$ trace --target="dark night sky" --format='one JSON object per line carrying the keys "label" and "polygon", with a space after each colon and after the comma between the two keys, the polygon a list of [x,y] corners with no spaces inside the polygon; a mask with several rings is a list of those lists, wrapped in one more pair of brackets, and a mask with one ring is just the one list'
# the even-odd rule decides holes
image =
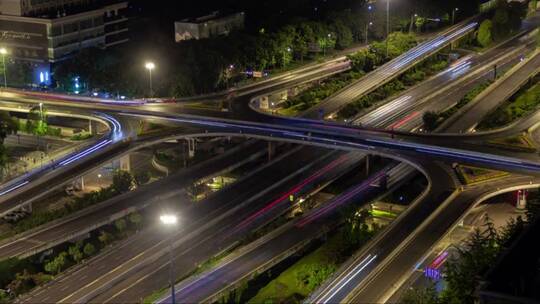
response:
{"label": "dark night sky", "polygon": [[[142,15],[157,17],[158,15],[165,23],[184,18],[204,15],[216,10],[227,11],[246,11],[249,24],[263,25],[266,23],[276,23],[284,22],[292,16],[298,16],[313,17],[315,7],[323,11],[325,6],[330,6],[334,9],[342,7],[350,7],[354,3],[360,3],[363,1],[353,0],[186,0],[164,1],[132,0],[132,5],[139,8]],[[158,1],[159,5],[154,4]]]}

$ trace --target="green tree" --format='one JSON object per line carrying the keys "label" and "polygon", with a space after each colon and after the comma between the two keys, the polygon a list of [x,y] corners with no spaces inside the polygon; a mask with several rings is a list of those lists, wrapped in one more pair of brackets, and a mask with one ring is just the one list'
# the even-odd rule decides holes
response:
{"label": "green tree", "polygon": [[109,244],[113,241],[113,236],[109,233],[103,230],[101,230],[100,233],[99,237],[98,235],[98,240],[105,246]]}
{"label": "green tree", "polygon": [[118,193],[123,193],[128,192],[131,188],[133,184],[133,178],[131,174],[129,172],[121,170],[119,170],[115,172],[113,176],[112,189]]}
{"label": "green tree", "polygon": [[400,303],[405,304],[436,304],[440,303],[437,292],[434,285],[431,285],[426,287],[412,288],[408,289],[400,300]]}
{"label": "green tree", "polygon": [[93,255],[96,251],[96,249],[94,245],[90,243],[86,243],[83,249],[84,254],[88,257]]}
{"label": "green tree", "polygon": [[18,122],[6,112],[4,111],[0,111],[0,144],[2,144],[7,136],[10,135],[16,134],[18,130]]}
{"label": "green tree", "polygon": [[150,180],[150,173],[147,171],[138,171],[134,176],[134,181],[137,186],[141,186],[148,183]]}
{"label": "green tree", "polygon": [[434,128],[437,128],[439,117],[439,115],[435,112],[432,111],[428,111],[424,113],[422,117],[423,121],[424,128],[428,131],[432,131],[436,129]]}
{"label": "green tree", "polygon": [[57,275],[58,274],[62,271],[67,264],[67,261],[68,253],[62,251],[59,255],[49,262],[45,264],[44,269],[49,273]]}
{"label": "green tree", "polygon": [[126,220],[122,218],[115,221],[115,226],[118,232],[122,233],[126,230],[127,226]]}
{"label": "green tree", "polygon": [[36,286],[35,282],[33,277],[26,268],[20,273],[16,273],[14,280],[9,283],[6,287],[14,294],[16,295],[16,296],[24,293],[30,290]]}
{"label": "green tree", "polygon": [[338,49],[344,49],[350,46],[353,42],[353,34],[350,28],[345,25],[343,21],[339,20],[336,20],[332,26],[333,33],[334,31],[336,35],[336,40],[335,47]]}
{"label": "green tree", "polygon": [[308,54],[310,46],[315,40],[315,36],[313,31],[308,22],[301,22],[297,27],[295,32],[295,36],[293,41],[294,49],[295,53],[299,56],[301,62],[304,62],[304,57]]}
{"label": "green tree", "polygon": [[485,47],[489,46],[492,42],[492,21],[490,20],[484,20],[481,24],[478,31],[477,40],[479,44],[483,47]]}
{"label": "green tree", "polygon": [[1,289],[0,290],[0,304],[5,304],[12,303],[12,300],[8,293],[5,290]]}
{"label": "green tree", "polygon": [[448,285],[441,295],[443,303],[474,303],[476,299],[475,295],[475,291],[482,274],[490,267],[495,260],[500,249],[498,241],[499,237],[490,220],[487,218],[482,232],[480,229],[476,229],[464,247],[465,249],[459,249],[457,258],[448,260],[445,270],[446,281]]}
{"label": "green tree", "polygon": [[493,28],[492,26],[492,35],[495,40],[499,40],[505,37],[510,33],[511,29],[509,25],[509,21],[510,19],[509,14],[507,8],[505,6],[497,8],[492,19]]}
{"label": "green tree", "polygon": [[47,112],[45,107],[36,106],[31,108],[27,118],[28,118],[26,132],[41,136],[46,135],[48,130],[48,126],[46,122],[47,120]]}
{"label": "green tree", "polygon": [[84,257],[82,251],[81,253],[81,248],[80,244],[76,244],[72,246],[71,245],[68,249],[68,252],[74,262],[79,263],[83,258]]}
{"label": "green tree", "polygon": [[142,221],[143,219],[141,214],[137,212],[134,212],[130,214],[128,218],[131,223],[138,227],[142,224]]}

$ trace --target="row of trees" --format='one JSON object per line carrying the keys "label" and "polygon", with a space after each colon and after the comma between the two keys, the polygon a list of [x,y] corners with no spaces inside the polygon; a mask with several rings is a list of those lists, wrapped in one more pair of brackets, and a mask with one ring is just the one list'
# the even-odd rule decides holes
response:
{"label": "row of trees", "polygon": [[54,220],[61,218],[67,215],[104,201],[113,197],[129,191],[135,186],[140,186],[147,183],[150,179],[149,174],[144,172],[133,175],[126,171],[119,171],[121,170],[115,172],[112,184],[109,186],[93,192],[87,193],[80,197],[76,197],[66,204],[65,208],[58,209],[53,211],[35,211],[28,217],[16,223],[12,229],[13,233],[20,233]]}
{"label": "row of trees", "polygon": [[485,47],[489,46],[495,41],[499,41],[505,38],[519,30],[521,26],[522,20],[527,15],[527,6],[525,2],[500,0],[497,3],[497,7],[493,14],[493,16],[489,19],[484,20],[480,25],[477,37],[477,42],[480,46]]}
{"label": "row of trees", "polygon": [[8,162],[8,154],[7,150],[4,145],[4,141],[7,136],[12,134],[16,134],[17,130],[18,130],[18,126],[15,120],[10,117],[8,113],[4,111],[0,111],[0,171],[4,172],[3,171],[6,166]]}
{"label": "row of trees", "polygon": [[399,77],[380,87],[374,91],[366,95],[364,95],[343,107],[338,113],[338,119],[348,119],[357,115],[359,112],[372,106],[377,102],[382,101],[422,81],[428,77],[446,68],[448,64],[447,59],[440,59],[438,55],[434,55],[409,70]]}
{"label": "row of trees", "polygon": [[513,218],[500,230],[495,229],[493,224],[490,219],[486,217],[484,226],[475,230],[465,244],[457,249],[457,255],[446,262],[444,272],[444,279],[446,283],[444,290],[439,294],[433,286],[408,290],[403,296],[402,303],[407,304],[415,304],[428,303],[432,304],[445,303],[455,303],[472,304],[478,301],[475,292],[479,285],[482,277],[495,262],[501,252],[510,245],[515,238],[522,232],[527,223],[522,217]]}
{"label": "row of trees", "polygon": [[478,302],[476,291],[483,277],[494,264],[502,252],[510,247],[528,225],[534,222],[540,214],[540,208],[539,191],[531,193],[528,202],[525,217],[520,216],[510,219],[505,226],[498,230],[494,226],[491,220],[487,216],[482,227],[475,230],[464,245],[457,248],[457,255],[445,263],[444,273],[445,287],[442,292],[438,293],[433,286],[408,290],[401,301],[405,304],[422,304],[427,303],[434,304],[459,303],[470,304]]}
{"label": "row of trees", "polygon": [[[291,18],[288,23],[277,26],[273,24],[231,33],[228,37],[218,37],[211,39],[184,42],[180,44],[173,43],[172,39],[166,39],[158,35],[145,35],[145,50],[140,44],[127,44],[113,51],[84,50],[77,56],[58,65],[55,69],[54,77],[66,91],[72,87],[74,78],[78,77],[91,88],[98,88],[115,94],[134,95],[141,96],[148,92],[147,85],[148,77],[144,68],[144,57],[153,57],[157,65],[154,75],[155,91],[161,96],[183,96],[212,92],[223,88],[246,77],[245,71],[274,69],[289,67],[294,61],[301,62],[306,58],[314,58],[331,50],[348,48],[351,44],[364,40],[367,33],[370,38],[383,39],[386,31],[386,14],[384,6],[379,3],[372,4],[373,10],[367,10],[367,4],[350,3],[339,11],[331,11],[323,15],[306,18]],[[459,0],[447,1],[443,4],[425,0],[410,0],[393,4],[391,16],[391,29],[407,31],[414,20],[411,16],[417,14],[425,20],[429,17],[442,20],[438,24],[451,21],[449,15],[453,8],[460,7],[459,17],[466,16],[475,10],[477,1]]]}
{"label": "row of trees", "polygon": [[66,269],[76,264],[80,263],[85,259],[92,257],[115,240],[125,238],[129,233],[139,229],[143,222],[143,217],[140,213],[134,212],[123,218],[118,219],[111,225],[95,233],[88,239],[84,241],[79,241],[62,247],[63,249],[55,255],[45,259],[34,257],[21,260],[15,259],[11,259],[0,262],[0,269],[6,271],[0,283],[0,303],[11,303],[14,297],[27,292],[33,288],[42,285]]}
{"label": "row of trees", "polygon": [[132,213],[125,218],[120,218],[113,223],[114,230],[100,230],[97,236],[98,243],[95,244],[90,241],[86,243],[82,241],[77,242],[67,248],[67,251],[63,251],[59,253],[54,257],[45,262],[43,267],[46,272],[53,275],[57,275],[71,265],[80,263],[84,259],[92,256],[97,252],[99,248],[103,248],[109,245],[116,239],[120,239],[126,237],[129,228],[138,229],[140,228],[143,219],[141,213]]}
{"label": "row of trees", "polygon": [[289,110],[290,114],[305,110],[311,107],[344,87],[353,81],[361,77],[387,61],[398,56],[413,47],[417,44],[416,37],[414,34],[408,34],[400,32],[394,32],[389,35],[388,40],[388,56],[386,56],[386,42],[375,42],[370,44],[369,48],[357,52],[347,56],[351,62],[351,71],[338,74],[325,80],[320,84],[303,92],[299,95],[286,101],[284,108]]}

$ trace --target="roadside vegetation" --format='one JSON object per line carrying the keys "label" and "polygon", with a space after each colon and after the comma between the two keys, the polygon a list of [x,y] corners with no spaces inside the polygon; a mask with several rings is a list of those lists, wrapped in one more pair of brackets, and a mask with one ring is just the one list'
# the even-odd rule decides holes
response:
{"label": "roadside vegetation", "polygon": [[111,245],[124,239],[137,232],[143,225],[143,216],[139,213],[135,212],[117,220],[113,223],[90,233],[90,237],[80,241],[64,243],[45,253],[27,258],[22,259],[12,258],[6,260],[0,261],[0,303],[12,303],[15,298],[28,292],[37,287],[44,285],[70,268],[97,255]]}
{"label": "roadside vegetation", "polygon": [[525,217],[519,216],[515,219],[509,220],[505,226],[498,230],[494,226],[490,219],[486,218],[485,223],[482,228],[477,228],[463,245],[458,247],[457,254],[448,260],[443,268],[444,287],[442,291],[436,290],[434,286],[410,289],[402,296],[401,303],[408,304],[421,304],[430,303],[434,304],[453,303],[473,304],[479,301],[476,291],[480,285],[483,277],[506,249],[510,248],[512,244],[527,227],[538,216],[538,198],[536,201],[530,200],[527,205],[527,211]]}
{"label": "roadside vegetation", "polygon": [[309,89],[297,96],[286,101],[284,105],[279,112],[285,115],[294,116],[306,110],[352,83],[373,70],[378,66],[400,55],[416,45],[417,42],[414,34],[406,34],[399,32],[395,32],[390,35],[388,39],[389,47],[389,57],[385,56],[385,42],[376,42],[371,44],[368,49],[362,50],[348,57],[351,62],[351,70],[347,72],[341,73],[325,80],[320,84]]}
{"label": "roadside vegetation", "polygon": [[369,222],[369,213],[365,210],[358,213],[354,212],[345,220],[345,224],[336,231],[327,236],[329,238],[312,252],[303,257],[280,274],[261,289],[258,292],[248,303],[300,303],[304,299],[338,269],[339,265],[348,258],[359,248],[368,242],[381,228],[376,224]]}
{"label": "roadside vegetation", "polygon": [[371,107],[377,103],[387,99],[423,81],[429,77],[445,69],[448,65],[447,59],[442,59],[435,55],[434,55],[409,70],[399,77],[380,87],[374,91],[348,104],[339,111],[337,115],[337,119],[349,119],[354,117],[363,111]]}
{"label": "roadside vegetation", "polygon": [[520,30],[522,19],[526,17],[528,8],[526,4],[514,1],[510,1],[498,0],[496,9],[488,14],[486,19],[481,23],[475,40],[470,40],[468,45],[465,46],[471,48],[474,50],[483,50],[498,42],[502,41],[507,38],[516,33]]}
{"label": "roadside vegetation", "polygon": [[423,114],[423,127],[425,131],[429,132],[434,131],[459,110],[473,100],[494,82],[490,80],[485,82],[481,83],[476,86],[465,95],[458,103],[451,107],[445,110],[440,112],[428,111]]}
{"label": "roadside vegetation", "polygon": [[7,233],[0,235],[0,239],[2,239],[27,231],[52,221],[60,219],[88,207],[105,201],[115,196],[128,192],[136,185],[142,185],[150,180],[143,174],[137,174],[136,178],[126,171],[118,171],[114,173],[112,185],[98,190],[87,193],[80,197],[73,197],[63,208],[52,210],[35,211],[27,217],[14,223]]}
{"label": "roadside vegetation", "polygon": [[537,148],[536,144],[534,142],[530,137],[528,133],[524,132],[525,133],[519,135],[502,138],[494,139],[489,141],[488,144],[499,147],[505,149],[523,152],[536,152]]}
{"label": "roadside vegetation", "polygon": [[531,113],[539,107],[540,103],[540,83],[537,82],[527,89],[522,90],[514,97],[500,106],[496,110],[485,117],[478,125],[477,129],[482,130],[486,130],[505,126]]}
{"label": "roadside vegetation", "polygon": [[[268,72],[283,71],[307,61],[314,61],[336,50],[341,50],[365,41],[366,33],[369,40],[382,40],[385,36],[386,28],[385,9],[378,3],[371,3],[374,9],[369,12],[366,5],[352,5],[343,3],[332,5],[323,4],[306,11],[306,3],[281,0],[247,2],[245,29],[233,31],[227,36],[176,43],[168,33],[170,25],[177,18],[169,16],[160,16],[159,22],[145,18],[134,20],[130,27],[135,32],[141,33],[129,42],[114,49],[105,51],[97,49],[84,50],[55,67],[54,75],[60,84],[60,90],[75,91],[73,77],[79,76],[82,87],[131,96],[141,96],[147,94],[147,81],[139,75],[145,70],[140,58],[151,57],[157,59],[155,90],[157,95],[178,97],[215,92],[242,82],[251,77],[254,71]],[[414,7],[410,5],[395,4],[390,24],[392,29],[401,31],[414,30],[423,31],[450,24],[450,15],[454,7],[460,7],[457,21],[477,12],[476,0],[455,0],[439,3],[428,1],[417,1]],[[411,14],[418,14],[417,20],[411,20]],[[437,17],[439,22],[429,21]],[[366,28],[369,21],[374,23]]]}

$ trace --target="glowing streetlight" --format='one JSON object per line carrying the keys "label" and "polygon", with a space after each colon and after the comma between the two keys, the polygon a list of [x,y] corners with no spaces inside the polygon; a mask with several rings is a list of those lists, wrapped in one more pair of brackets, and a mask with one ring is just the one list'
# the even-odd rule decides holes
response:
{"label": "glowing streetlight", "polygon": [[153,97],[152,77],[152,72],[155,68],[155,64],[152,62],[146,62],[145,67],[149,72],[149,79],[150,93],[150,97]]}
{"label": "glowing streetlight", "polygon": [[160,220],[164,225],[168,226],[177,224],[178,219],[177,218],[175,215],[169,214],[165,214],[160,216]]}
{"label": "glowing streetlight", "polygon": [[[174,266],[173,261],[174,263],[172,237],[171,239],[171,243],[169,244],[170,266],[170,275],[171,297],[171,304],[175,304],[175,286],[174,288],[175,281],[174,270]],[[172,214],[164,214],[160,216],[160,220],[162,224],[168,227],[172,227],[177,225],[178,219],[176,215]]]}
{"label": "glowing streetlight", "polygon": [[455,16],[456,12],[460,11],[459,10],[459,8],[454,8],[452,11],[452,26],[455,22]]}
{"label": "glowing streetlight", "polygon": [[3,47],[1,48],[0,49],[0,53],[2,57],[3,72],[4,76],[4,87],[7,88],[7,71],[6,73],[7,68],[5,64],[5,57],[8,53],[7,49]]}
{"label": "glowing streetlight", "polygon": [[365,43],[368,44],[369,44],[369,40],[368,42],[369,36],[368,38],[369,34],[369,27],[373,25],[373,21],[372,23],[371,21],[366,24],[365,33]]}

